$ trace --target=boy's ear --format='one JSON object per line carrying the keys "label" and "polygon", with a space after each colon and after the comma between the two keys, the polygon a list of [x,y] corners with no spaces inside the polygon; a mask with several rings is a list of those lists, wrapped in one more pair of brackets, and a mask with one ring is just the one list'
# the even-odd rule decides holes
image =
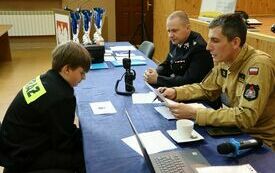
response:
{"label": "boy's ear", "polygon": [[62,73],[67,74],[69,71],[70,67],[67,65],[66,65],[62,67],[61,70]]}

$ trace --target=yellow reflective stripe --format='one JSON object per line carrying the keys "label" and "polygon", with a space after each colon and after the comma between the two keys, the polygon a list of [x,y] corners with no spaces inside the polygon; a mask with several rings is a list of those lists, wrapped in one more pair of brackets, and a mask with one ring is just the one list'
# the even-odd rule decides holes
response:
{"label": "yellow reflective stripe", "polygon": [[46,91],[41,81],[40,76],[37,76],[36,79],[31,80],[31,81],[24,86],[22,90],[24,97],[27,103],[28,104],[34,101],[46,93]]}

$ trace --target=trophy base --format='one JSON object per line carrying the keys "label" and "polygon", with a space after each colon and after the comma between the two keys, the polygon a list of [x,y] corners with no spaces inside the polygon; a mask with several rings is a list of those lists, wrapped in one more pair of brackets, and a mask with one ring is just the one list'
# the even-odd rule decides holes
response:
{"label": "trophy base", "polygon": [[96,32],[94,33],[94,37],[93,41],[98,45],[104,45],[104,40],[102,36],[100,36],[102,35]]}
{"label": "trophy base", "polygon": [[82,38],[83,39],[83,43],[84,45],[91,44],[92,44],[92,42],[88,34],[86,33],[85,33]]}

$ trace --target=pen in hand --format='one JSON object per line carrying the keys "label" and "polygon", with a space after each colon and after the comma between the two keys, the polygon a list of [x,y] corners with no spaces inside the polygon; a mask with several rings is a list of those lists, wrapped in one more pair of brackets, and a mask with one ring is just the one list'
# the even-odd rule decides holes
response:
{"label": "pen in hand", "polygon": [[157,94],[155,98],[154,98],[152,102],[153,102],[158,98]]}
{"label": "pen in hand", "polygon": [[[166,89],[167,88],[165,88],[162,90],[158,92],[162,94]],[[155,95],[157,96],[153,99],[152,103],[153,102],[158,98],[158,95]]]}

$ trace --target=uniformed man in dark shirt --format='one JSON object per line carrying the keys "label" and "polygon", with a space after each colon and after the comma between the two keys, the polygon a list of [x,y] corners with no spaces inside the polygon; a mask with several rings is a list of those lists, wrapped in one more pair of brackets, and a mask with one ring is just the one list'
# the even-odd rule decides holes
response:
{"label": "uniformed man in dark shirt", "polygon": [[28,82],[19,92],[9,107],[6,113],[1,127],[0,136],[0,164],[5,167],[4,171],[5,173],[55,169],[62,169],[71,170],[77,172],[85,172],[85,165],[83,157],[83,151],[82,146],[81,133],[74,123],[75,116],[76,100],[73,87],[77,85],[81,80],[85,78],[85,73],[89,70],[91,58],[87,50],[78,43],[68,42],[54,49],[52,53],[52,69]]}
{"label": "uniformed man in dark shirt", "polygon": [[186,84],[189,84],[197,82],[201,82],[207,73],[211,70],[213,66],[213,62],[212,58],[210,54],[206,49],[206,43],[200,34],[190,30],[190,26],[189,19],[186,13],[182,11],[174,11],[167,19],[167,24],[168,35],[170,39],[170,51],[167,56],[166,60],[155,69],[151,68],[145,71],[144,76],[145,81],[151,84],[158,86],[164,86],[168,87],[179,86]]}

